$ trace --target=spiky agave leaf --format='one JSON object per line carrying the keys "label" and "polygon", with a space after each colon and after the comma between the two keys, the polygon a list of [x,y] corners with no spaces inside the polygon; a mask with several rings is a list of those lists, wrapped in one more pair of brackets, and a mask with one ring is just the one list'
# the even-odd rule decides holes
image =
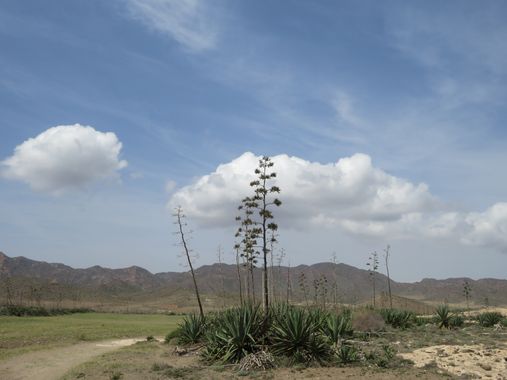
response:
{"label": "spiky agave leaf", "polygon": [[272,346],[272,350],[275,355],[286,356],[297,362],[309,362],[313,360],[323,361],[329,358],[330,352],[330,348],[320,333],[314,319],[303,309],[294,308],[288,311],[286,315],[276,319],[273,323],[271,332]]}

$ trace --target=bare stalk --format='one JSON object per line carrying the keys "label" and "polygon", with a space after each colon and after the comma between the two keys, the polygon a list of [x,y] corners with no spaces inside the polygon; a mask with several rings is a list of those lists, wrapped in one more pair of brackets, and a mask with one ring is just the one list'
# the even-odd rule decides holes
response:
{"label": "bare stalk", "polygon": [[240,305],[243,305],[243,294],[241,276],[240,265],[239,256],[240,258],[239,248],[236,248],[236,265],[237,273],[239,288],[239,295]]}
{"label": "bare stalk", "polygon": [[184,223],[182,219],[185,217],[182,209],[179,205],[175,210],[176,223],[179,228],[178,234],[180,235],[181,240],[181,244],[184,250],[190,270],[193,281],[194,287],[199,308],[200,315],[203,319],[204,314],[200,297],[196,279],[192,263],[188,246],[185,238],[185,234],[183,228]]}
{"label": "bare stalk", "polygon": [[391,310],[393,308],[392,297],[391,286],[391,282],[389,268],[390,244],[389,246],[388,244],[386,248],[384,251],[384,255],[386,268],[387,276],[388,287],[388,291],[390,306]]}

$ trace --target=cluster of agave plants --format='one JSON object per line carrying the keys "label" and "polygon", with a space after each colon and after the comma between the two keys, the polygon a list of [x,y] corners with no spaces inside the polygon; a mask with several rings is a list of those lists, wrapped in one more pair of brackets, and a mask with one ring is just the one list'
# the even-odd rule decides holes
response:
{"label": "cluster of agave plants", "polygon": [[[420,317],[411,311],[394,309],[383,309],[379,310],[386,324],[396,328],[408,328],[417,325],[425,325],[429,323],[435,323],[439,328],[454,329],[463,327],[467,319],[463,313],[453,311],[447,304],[437,306],[434,315],[429,318],[425,317]],[[507,326],[507,319],[501,313],[493,311],[489,311],[478,314],[476,317],[470,317],[469,322],[474,321],[482,327],[492,327],[498,324]]]}
{"label": "cluster of agave plants", "polygon": [[250,304],[245,305],[209,314],[203,317],[193,314],[185,317],[177,330],[165,340],[176,338],[179,344],[203,344],[202,357],[209,362],[230,363],[238,363],[247,355],[262,351],[267,351],[275,357],[285,358],[294,363],[324,362],[335,359],[349,361],[354,360],[354,350],[344,344],[344,340],[353,335],[350,311],[344,311],[339,314],[319,309],[302,308],[285,304],[278,304],[270,307],[267,319],[262,309],[258,305]]}
{"label": "cluster of agave plants", "polygon": [[[253,304],[245,304],[241,306],[207,314],[203,317],[195,314],[187,315],[176,330],[166,337],[166,342],[176,338],[178,344],[201,345],[200,354],[206,362],[226,364],[239,363],[246,357],[258,353],[269,354],[271,358],[281,360],[291,364],[316,362],[321,364],[328,363],[345,364],[361,360],[372,361],[379,366],[386,366],[389,360],[396,355],[392,347],[386,345],[381,353],[363,352],[353,345],[352,338],[354,334],[351,310],[344,310],[339,313],[334,311],[283,304],[277,304],[270,307],[267,317],[259,305]],[[458,328],[464,325],[465,319],[462,314],[455,313],[446,305],[438,306],[433,317],[418,317],[411,311],[392,309],[370,310],[371,312],[381,316],[386,325],[402,329],[430,324],[435,324],[441,328]],[[481,314],[475,318],[479,326],[490,327],[498,323],[505,323],[506,319],[499,313],[489,312]]]}
{"label": "cluster of agave plants", "polygon": [[429,318],[416,316],[413,312],[402,310],[391,309],[379,310],[386,323],[396,328],[408,328],[414,325],[425,325],[429,323],[435,323],[439,328],[454,329],[464,327],[466,322],[470,324],[477,324],[482,327],[493,327],[497,325],[507,327],[507,318],[500,313],[495,311],[489,311],[483,312],[473,317],[467,317],[462,313],[458,311],[453,311],[447,304],[437,306],[434,315]]}

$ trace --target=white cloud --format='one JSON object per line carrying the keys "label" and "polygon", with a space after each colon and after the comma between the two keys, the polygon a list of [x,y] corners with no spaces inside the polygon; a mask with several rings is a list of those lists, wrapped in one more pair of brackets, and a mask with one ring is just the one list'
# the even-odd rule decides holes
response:
{"label": "white cloud", "polygon": [[0,171],[2,177],[27,183],[33,190],[55,194],[58,194],[70,189],[80,188],[94,181],[104,179],[117,177],[117,171],[127,166],[127,162],[119,159],[122,144],[113,132],[100,132],[91,127],[76,124],[52,127],[35,137],[27,140],[15,148],[14,154],[1,162]]}
{"label": "white cloud", "polygon": [[[323,164],[285,155],[273,156],[274,170],[278,173],[277,184],[282,190],[280,195],[283,205],[275,211],[275,217],[282,228],[303,228],[312,227],[338,228],[353,235],[384,237],[388,239],[413,238],[436,239],[449,239],[469,245],[490,247],[507,252],[507,203],[498,203],[482,213],[472,213],[454,212],[433,196],[425,183],[416,184],[391,175],[373,166],[370,157],[364,154],[356,154],[330,164]],[[173,194],[168,203],[169,207],[182,206],[188,216],[194,221],[205,227],[233,226],[239,201],[251,191],[248,184],[254,177],[253,172],[260,158],[251,153],[245,153],[227,164],[219,165],[215,171],[198,179],[195,183],[180,189]]]}
{"label": "white cloud", "polygon": [[138,20],[144,24],[149,28],[168,35],[189,50],[198,52],[214,48],[217,42],[217,38],[218,32],[215,23],[212,22],[210,4],[200,0],[126,0],[127,8],[132,18]]}
{"label": "white cloud", "polygon": [[[363,221],[386,221],[399,220],[404,214],[427,211],[435,208],[436,202],[429,192],[425,184],[416,185],[404,180],[390,175],[372,166],[370,157],[363,154],[356,154],[350,157],[340,159],[337,163],[331,164],[314,163],[295,157],[280,155],[273,157],[275,169],[279,174],[277,181],[282,190],[281,198],[285,204],[276,212],[283,220],[282,224],[294,226],[302,225],[309,221],[315,224],[343,224],[346,220]],[[253,178],[253,172],[260,158],[251,153],[246,153],[229,163],[221,165],[212,173],[202,177],[192,185],[184,187],[175,193],[170,200],[170,206],[181,205],[190,217],[203,224],[220,224],[225,225],[233,223],[238,202],[247,194],[251,192],[248,185]]]}
{"label": "white cloud", "polygon": [[471,213],[465,216],[464,221],[466,226],[466,230],[462,237],[462,241],[467,244],[491,247],[507,253],[507,203],[497,203],[482,213]]}

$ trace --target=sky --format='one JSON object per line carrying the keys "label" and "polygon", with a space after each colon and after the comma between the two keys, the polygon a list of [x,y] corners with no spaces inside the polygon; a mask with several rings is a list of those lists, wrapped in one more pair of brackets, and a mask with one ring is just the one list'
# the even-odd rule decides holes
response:
{"label": "sky", "polygon": [[507,278],[507,103],[507,3],[503,1],[339,1],[177,0],[45,1],[29,0],[0,2],[0,250],[10,256],[21,256],[79,267],[98,265],[116,268],[139,264],[152,272],[185,271],[175,230],[173,208],[180,205],[186,214],[196,266],[217,262],[217,247],[222,246],[225,261],[233,262],[236,207],[252,190],[248,187],[260,156],[267,155],[273,158],[282,205],[273,211],[280,230],[275,256],[285,249],[285,266],[330,261],[335,251],[338,261],[365,269],[369,254],[391,245],[390,275],[397,281],[417,281],[426,277]]}

